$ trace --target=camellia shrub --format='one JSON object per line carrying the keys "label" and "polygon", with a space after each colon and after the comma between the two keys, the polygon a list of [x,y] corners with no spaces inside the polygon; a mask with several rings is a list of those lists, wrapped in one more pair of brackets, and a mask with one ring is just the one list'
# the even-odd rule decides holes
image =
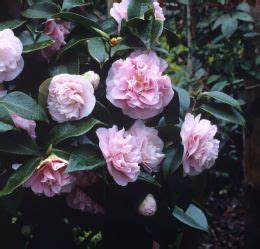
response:
{"label": "camellia shrub", "polygon": [[[8,1],[6,8],[11,6],[13,19],[5,20],[0,23],[0,76],[1,90],[0,105],[1,199],[1,206],[16,217],[13,226],[22,227],[21,232],[30,248],[75,248],[85,243],[94,243],[102,237],[105,248],[148,248],[178,244],[179,235],[187,226],[204,231],[208,230],[207,214],[192,200],[191,179],[214,166],[223,139],[215,123],[216,117],[244,126],[244,122],[239,101],[221,91],[206,91],[203,87],[195,95],[174,84],[166,72],[169,72],[165,51],[160,44],[170,37],[176,37],[174,30],[165,25],[166,17],[159,2],[151,0],[123,0],[119,3],[115,3],[110,11],[111,18],[102,18],[94,8],[93,3],[78,0],[48,1]],[[214,111],[215,104],[219,106],[218,113]],[[5,231],[8,239],[13,233]]]}

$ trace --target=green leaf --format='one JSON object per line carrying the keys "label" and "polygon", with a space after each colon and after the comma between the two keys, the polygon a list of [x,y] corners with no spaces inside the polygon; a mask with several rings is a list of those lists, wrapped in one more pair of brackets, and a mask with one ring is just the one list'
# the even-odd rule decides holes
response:
{"label": "green leaf", "polygon": [[49,86],[51,82],[52,78],[50,78],[46,80],[40,85],[39,91],[38,100],[39,105],[44,109],[46,109],[47,105],[47,100],[49,91],[48,90]]}
{"label": "green leaf", "polygon": [[160,183],[157,181],[156,180],[152,175],[146,172],[142,171],[141,171],[138,177],[138,180],[154,185],[158,187],[161,187]]}
{"label": "green leaf", "polygon": [[180,110],[182,114],[185,114],[189,108],[190,106],[190,95],[185,89],[175,86],[173,86],[173,88],[178,94],[179,102],[180,106]]}
{"label": "green leaf", "polygon": [[251,8],[249,4],[245,2],[243,2],[239,4],[236,8],[236,9],[240,11],[247,12],[249,13]]}
{"label": "green leaf", "polygon": [[235,18],[242,21],[248,22],[252,22],[254,21],[251,15],[247,13],[243,12],[237,12],[232,16]]}
{"label": "green leaf", "polygon": [[131,0],[128,6],[128,12],[127,10],[128,16],[128,20],[130,20],[134,18],[139,18],[144,19],[144,17],[145,13],[151,9],[153,9],[152,4],[153,1],[151,0]]}
{"label": "green leaf", "polygon": [[179,123],[180,109],[180,105],[179,96],[177,91],[176,90],[173,98],[169,104],[165,109],[163,113],[164,113],[165,121],[166,119],[167,123],[173,124],[177,124]]}
{"label": "green leaf", "polygon": [[219,3],[223,5],[225,4],[225,0],[218,0]]}
{"label": "green leaf", "polygon": [[52,16],[60,12],[60,8],[55,3],[51,2],[40,2],[34,4],[27,9],[21,13],[21,15],[27,18],[34,19],[42,19],[40,18],[45,19],[52,18]]}
{"label": "green leaf", "polygon": [[69,161],[70,157],[70,153],[69,152],[54,148],[51,150],[51,154],[56,155],[56,156],[61,158],[67,161]]}
{"label": "green leaf", "polygon": [[0,99],[0,110],[3,109],[9,112],[10,113],[14,112],[18,114],[20,116],[27,119],[32,120],[36,120],[49,122],[45,112],[44,111],[41,106],[38,105],[35,100],[30,97],[22,92],[17,91],[8,94],[3,98]]}
{"label": "green leaf", "polygon": [[[66,19],[70,21],[74,22],[79,25],[86,29],[87,30],[91,30],[95,32],[96,34],[100,34],[96,32],[98,31],[96,30],[101,30],[102,32],[102,27],[96,22],[84,16],[71,12],[63,12],[53,16],[56,18],[61,18]],[[96,29],[93,29],[94,28]]]}
{"label": "green leaf", "polygon": [[183,146],[181,145],[178,146],[173,148],[169,148],[166,152],[166,156],[163,162],[162,167],[162,171],[165,179],[172,175],[179,167],[182,163],[183,153]]}
{"label": "green leaf", "polygon": [[16,20],[12,20],[1,22],[0,23],[0,31],[4,30],[5,29],[15,29],[21,26],[26,22],[25,20],[21,20],[15,19]]}
{"label": "green leaf", "polygon": [[24,54],[40,50],[53,44],[55,42],[50,37],[44,34],[41,34],[35,41],[33,38],[30,32],[28,31],[23,31],[19,37],[23,45],[23,52]]}
{"label": "green leaf", "polygon": [[203,91],[202,96],[207,96],[215,99],[216,100],[220,102],[225,103],[236,108],[241,111],[241,108],[239,102],[230,96],[222,92],[214,91],[210,91],[212,92],[204,92]]}
{"label": "green leaf", "polygon": [[63,2],[62,9],[67,10],[69,10],[75,7],[85,6],[86,5],[90,5],[90,3],[88,2],[85,1],[87,0],[64,0]]}
{"label": "green leaf", "polygon": [[86,43],[89,38],[81,38],[83,37],[79,38],[71,39],[67,44],[67,45],[60,49],[56,57],[56,61],[58,61],[58,60],[69,52],[74,48],[82,44]]}
{"label": "green leaf", "polygon": [[226,15],[224,19],[223,20],[221,27],[222,34],[227,38],[230,38],[237,29],[238,27],[238,23],[237,19],[233,17],[230,15]]}
{"label": "green leaf", "polygon": [[66,170],[67,173],[74,172],[74,171],[91,170],[95,170],[105,165],[106,163],[103,159],[98,148],[98,147],[91,145],[84,145],[79,148],[71,153],[69,161],[69,165]]}
{"label": "green leaf", "polygon": [[98,124],[103,124],[100,121],[92,118],[87,119],[89,118],[78,121],[70,122],[63,123],[56,126],[52,129],[48,135],[47,142],[48,140],[48,145],[52,144],[54,146],[68,138],[80,136],[85,134],[91,130],[94,126]]}
{"label": "green leaf", "polygon": [[1,121],[0,122],[0,133],[3,133],[11,130],[15,130],[16,128],[13,126],[9,124],[5,123]]}
{"label": "green leaf", "polygon": [[196,229],[197,229],[208,232],[208,224],[207,219],[205,215],[202,211],[202,210],[197,207],[193,204],[190,204],[190,205],[186,211],[185,213],[181,208],[180,208],[177,206],[176,205],[173,212],[173,216],[180,221],[185,224]]}
{"label": "green leaf", "polygon": [[0,147],[0,151],[3,152],[12,154],[23,155],[33,155],[37,156],[41,155],[39,148],[35,142],[35,141],[30,138],[27,134],[19,133],[15,132],[17,133],[5,133],[1,135]]}
{"label": "green leaf", "polygon": [[109,59],[109,56],[105,45],[103,40],[100,38],[91,38],[88,42],[88,50],[92,58],[96,60],[101,66]]}
{"label": "green leaf", "polygon": [[42,159],[43,158],[39,157],[37,158],[31,159],[24,164],[16,171],[10,176],[5,186],[0,192],[0,196],[4,196],[10,194],[16,189],[20,186],[24,184],[32,175],[35,170],[39,165]]}
{"label": "green leaf", "polygon": [[189,4],[189,0],[177,0],[178,3],[180,3],[184,5],[188,5]]}
{"label": "green leaf", "polygon": [[221,119],[228,122],[238,124],[242,126],[246,125],[245,124],[245,120],[241,114],[232,108],[226,108],[223,106],[215,104],[216,105],[210,105],[204,104],[199,108],[210,114],[218,119]]}
{"label": "green leaf", "polygon": [[57,61],[49,67],[49,73],[52,78],[53,76],[65,73],[66,74],[76,74],[76,75],[80,74],[80,63],[79,58],[76,53],[75,55],[72,55],[62,58],[62,60]]}

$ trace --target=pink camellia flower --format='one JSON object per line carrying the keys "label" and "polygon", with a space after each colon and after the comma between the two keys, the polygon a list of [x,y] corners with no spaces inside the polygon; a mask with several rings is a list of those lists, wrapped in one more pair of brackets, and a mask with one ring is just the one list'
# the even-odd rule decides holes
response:
{"label": "pink camellia flower", "polygon": [[[119,29],[120,31],[122,19],[123,20],[128,20],[128,8],[130,1],[131,0],[123,0],[119,3],[114,3],[113,6],[110,11],[110,15],[115,19],[119,26]],[[165,19],[162,8],[161,9],[159,2],[158,4],[157,0],[154,0],[153,4],[154,12],[155,19],[160,21],[164,21]]]}
{"label": "pink camellia flower", "polygon": [[160,249],[160,245],[155,241],[153,241],[152,248],[153,249]]}
{"label": "pink camellia flower", "polygon": [[94,201],[86,194],[81,190],[79,189],[74,189],[66,198],[68,206],[74,209],[81,210],[81,211],[93,214],[104,214],[104,210],[103,207],[102,207]]}
{"label": "pink camellia flower", "polygon": [[34,193],[39,194],[43,194],[48,197],[52,197],[57,194],[66,193],[71,191],[73,186],[74,177],[66,173],[65,172],[67,165],[68,167],[68,162],[54,155],[51,155],[46,159],[42,161],[36,170],[33,174],[25,184],[25,187],[31,188]]}
{"label": "pink camellia flower", "polygon": [[152,194],[148,194],[138,208],[138,212],[140,215],[147,216],[152,216],[156,213],[157,209],[157,204],[155,199],[153,195]]}
{"label": "pink camellia flower", "polygon": [[95,89],[97,89],[99,85],[100,81],[100,76],[93,71],[89,71],[84,74],[82,75],[85,77],[90,81],[94,88]]}
{"label": "pink camellia flower", "polygon": [[174,94],[172,87],[170,78],[166,75],[162,75],[164,71],[168,66],[166,61],[159,58],[155,52],[137,51],[132,53],[129,57],[124,60],[121,59],[114,62],[110,70],[106,81],[107,87],[107,98],[114,106],[121,108],[124,114],[135,119],[145,119],[153,117],[157,115],[163,111],[164,107],[168,105],[172,99]]}
{"label": "pink camellia flower", "polygon": [[218,156],[219,146],[219,140],[213,138],[217,132],[217,128],[215,125],[211,125],[210,121],[205,119],[201,119],[201,115],[194,117],[192,114],[188,113],[185,118],[184,122],[181,129],[181,133],[182,143],[184,147],[183,164],[185,174],[193,176],[198,174],[205,170],[213,166],[214,163]]}
{"label": "pink camellia flower", "polygon": [[21,55],[23,50],[23,46],[20,40],[16,37],[11,29],[5,29],[2,31],[0,31],[0,83],[1,83],[5,81],[10,81],[16,78],[22,71],[24,67],[24,61]]}
{"label": "pink camellia flower", "polygon": [[15,113],[11,113],[11,117],[13,121],[13,122],[17,128],[20,128],[26,131],[32,139],[35,139],[36,137],[35,128],[36,130],[36,123],[35,121],[26,119],[21,117]]}
{"label": "pink camellia flower", "polygon": [[158,137],[158,131],[154,128],[145,126],[145,125],[142,120],[137,120],[131,128],[130,127],[129,133],[137,138],[138,144],[140,145],[141,155],[141,162],[144,169],[149,172],[158,172],[160,168],[160,164],[166,155],[162,152],[164,145],[163,141]]}
{"label": "pink camellia flower", "polygon": [[62,46],[66,44],[65,39],[66,35],[67,35],[71,32],[69,31],[70,27],[70,24],[71,23],[60,20],[48,19],[45,24],[44,33],[54,39],[55,42],[50,46],[42,50],[42,56],[46,59],[48,59],[58,51],[61,47]]}
{"label": "pink camellia flower", "polygon": [[140,168],[139,163],[141,162],[140,149],[137,142],[137,139],[133,136],[127,133],[124,129],[118,131],[118,127],[114,125],[111,129],[102,128],[98,128],[96,132],[99,139],[99,146],[107,163],[107,167],[110,174],[118,185],[125,186],[130,182],[135,182],[137,179],[140,172]]}
{"label": "pink camellia flower", "polygon": [[61,123],[66,121],[79,120],[90,115],[94,108],[96,101],[94,94],[94,89],[92,85],[89,80],[82,76],[79,75],[61,74],[54,77],[51,81],[49,88],[49,93],[47,102],[48,104],[48,109],[54,121]]}

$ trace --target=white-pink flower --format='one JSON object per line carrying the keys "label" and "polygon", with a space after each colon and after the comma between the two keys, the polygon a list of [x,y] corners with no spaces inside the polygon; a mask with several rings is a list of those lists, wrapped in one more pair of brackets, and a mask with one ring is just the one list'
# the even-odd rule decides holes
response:
{"label": "white-pink flower", "polygon": [[31,188],[34,193],[39,194],[43,194],[48,197],[52,197],[55,195],[63,193],[67,193],[71,191],[73,186],[74,177],[64,172],[68,166],[68,162],[54,155],[51,155],[46,159],[42,161],[33,174],[25,184],[25,187]]}
{"label": "white-pink flower", "polygon": [[54,77],[51,81],[49,88],[49,93],[47,102],[48,104],[48,109],[54,121],[61,123],[66,121],[79,120],[91,114],[94,108],[96,101],[94,94],[94,89],[92,85],[89,80],[82,76],[79,75],[61,74]]}
{"label": "white-pink flower", "polygon": [[145,119],[153,117],[157,115],[163,111],[164,107],[168,105],[172,99],[174,95],[172,88],[171,81],[168,76],[163,74],[168,65],[166,61],[158,57],[156,53],[152,51],[134,51],[129,57],[124,60],[120,59],[114,62],[110,70],[106,81],[107,89],[107,98],[114,106],[121,108],[124,114],[135,119]]}
{"label": "white-pink flower", "polygon": [[[122,20],[128,20],[128,8],[130,1],[131,0],[123,0],[119,3],[114,3],[113,6],[110,11],[110,15],[115,19],[119,26],[119,31],[120,29]],[[153,4],[154,12],[155,19],[161,21],[165,21],[165,19],[163,11],[160,5],[157,1],[158,0],[154,0]]]}
{"label": "white-pink flower", "polygon": [[55,42],[50,46],[42,50],[42,54],[45,59],[48,59],[58,51],[61,47],[62,46],[66,44],[65,40],[66,34],[67,36],[70,32],[70,23],[65,21],[61,20],[48,19],[45,23],[44,33],[52,38]]}
{"label": "white-pink flower", "polygon": [[10,81],[16,78],[22,71],[24,67],[24,61],[22,57],[23,46],[20,40],[16,37],[11,29],[5,29],[2,31],[0,31],[0,83],[4,82],[5,81]]}
{"label": "white-pink flower", "polygon": [[135,182],[137,179],[140,172],[140,168],[139,164],[141,161],[140,149],[137,141],[135,137],[127,133],[124,129],[118,131],[118,127],[114,125],[111,129],[102,128],[98,128],[96,132],[99,139],[99,146],[102,152],[107,164],[107,168],[110,174],[118,185],[125,186],[130,182]]}
{"label": "white-pink flower", "polygon": [[154,128],[145,126],[144,122],[140,120],[137,120],[130,129],[129,132],[131,135],[135,136],[137,140],[140,147],[141,153],[141,162],[144,169],[149,172],[158,172],[160,168],[160,164],[166,155],[162,152],[163,150],[164,144],[162,140],[160,139],[158,135],[158,131]]}
{"label": "white-pink flower", "polygon": [[138,208],[138,212],[140,215],[147,216],[152,216],[156,213],[157,209],[157,204],[155,199],[153,195],[151,194],[147,194],[147,195],[143,201]]}
{"label": "white-pink flower", "polygon": [[188,113],[185,118],[184,122],[181,129],[181,133],[182,143],[184,147],[183,164],[185,174],[190,175],[196,175],[209,168],[213,166],[216,159],[217,159],[219,150],[219,140],[213,138],[217,132],[217,126],[211,125],[210,121],[205,119],[201,119],[201,115],[194,117],[192,114]]}
{"label": "white-pink flower", "polygon": [[21,117],[15,113],[11,113],[11,117],[13,122],[16,127],[22,129],[26,131],[32,139],[35,139],[36,137],[35,128],[36,130],[36,123],[35,121],[26,119]]}
{"label": "white-pink flower", "polygon": [[66,198],[68,206],[74,209],[93,214],[104,214],[104,210],[102,206],[101,206],[90,198],[88,195],[81,190],[79,189],[74,189]]}

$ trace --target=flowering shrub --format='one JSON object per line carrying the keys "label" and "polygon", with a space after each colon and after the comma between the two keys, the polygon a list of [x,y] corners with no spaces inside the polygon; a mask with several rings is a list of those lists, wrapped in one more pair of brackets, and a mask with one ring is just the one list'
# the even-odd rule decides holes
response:
{"label": "flowering shrub", "polygon": [[[241,114],[240,102],[220,91],[207,91],[203,89],[192,95],[184,89],[173,84],[166,72],[170,70],[165,59],[165,52],[160,46],[160,41],[170,34],[174,35],[173,31],[164,25],[166,20],[159,2],[151,0],[135,0],[116,3],[110,11],[112,18],[95,20],[86,1],[59,1],[25,1],[20,19],[11,20],[0,23],[0,80],[3,93],[0,98],[0,147],[2,167],[1,180],[2,185],[1,196],[23,192],[27,194],[31,191],[35,194],[31,199],[37,200],[46,198],[50,207],[57,199],[68,213],[73,210],[83,217],[89,214],[100,216],[111,216],[111,209],[127,210],[132,215],[152,217],[152,220],[143,220],[143,226],[147,226],[152,238],[160,244],[173,243],[175,238],[168,234],[176,234],[184,227],[182,223],[197,229],[208,231],[208,225],[205,213],[193,201],[187,186],[190,178],[212,167],[218,157],[221,135],[217,133],[218,129],[214,123],[216,116],[224,122],[232,122],[243,126],[245,122]],[[215,103],[229,109],[228,116],[213,112]],[[115,201],[127,204],[114,207]],[[67,218],[72,221],[75,217],[74,213]],[[33,86],[24,84],[27,81],[32,81]],[[164,235],[159,234],[158,227],[163,231]],[[125,211],[117,211],[119,216]]]}

